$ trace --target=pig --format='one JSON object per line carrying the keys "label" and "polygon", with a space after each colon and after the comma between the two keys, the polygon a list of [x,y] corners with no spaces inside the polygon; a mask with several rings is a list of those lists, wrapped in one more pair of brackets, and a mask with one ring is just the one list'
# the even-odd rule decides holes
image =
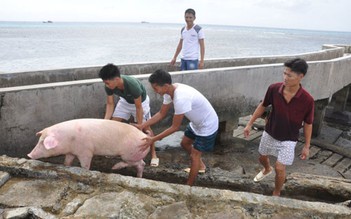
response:
{"label": "pig", "polygon": [[149,136],[132,125],[116,121],[101,119],[76,119],[59,123],[44,129],[35,135],[40,136],[38,143],[34,148],[27,156],[32,159],[38,159],[61,155],[65,155],[64,165],[69,166],[71,165],[75,157],[77,157],[81,166],[86,169],[90,169],[91,162],[93,155],[112,156],[120,156],[122,160],[113,166],[112,169],[117,170],[129,166],[134,166],[137,170],[137,177],[142,177],[145,164],[143,160],[150,150],[146,145],[146,140],[143,139]]}

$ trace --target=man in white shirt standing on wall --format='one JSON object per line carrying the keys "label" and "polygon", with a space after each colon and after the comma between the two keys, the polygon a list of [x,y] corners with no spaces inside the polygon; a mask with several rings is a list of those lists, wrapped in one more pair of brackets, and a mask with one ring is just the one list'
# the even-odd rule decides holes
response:
{"label": "man in white shirt standing on wall", "polygon": [[[189,70],[202,69],[204,66],[204,59],[205,51],[204,38],[204,34],[202,28],[198,25],[194,24],[194,21],[196,18],[194,9],[187,9],[185,12],[185,17],[186,25],[181,30],[181,38],[178,44],[176,51],[172,60],[170,64],[174,65],[179,54],[182,50],[181,66],[181,70]],[[199,59],[199,50],[200,52],[200,62]]]}

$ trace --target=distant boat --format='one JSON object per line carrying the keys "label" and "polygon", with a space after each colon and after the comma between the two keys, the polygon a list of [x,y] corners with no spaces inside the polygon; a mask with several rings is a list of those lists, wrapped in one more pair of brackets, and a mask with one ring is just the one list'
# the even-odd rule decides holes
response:
{"label": "distant boat", "polygon": [[47,21],[43,21],[43,23],[52,23],[54,22],[49,20]]}
{"label": "distant boat", "polygon": [[148,23],[150,23],[146,21],[142,21],[140,22],[144,24]]}

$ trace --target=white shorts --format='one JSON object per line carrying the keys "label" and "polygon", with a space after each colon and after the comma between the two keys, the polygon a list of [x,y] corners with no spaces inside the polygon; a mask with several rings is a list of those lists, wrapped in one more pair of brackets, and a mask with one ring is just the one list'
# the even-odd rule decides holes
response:
{"label": "white shorts", "polygon": [[292,165],[294,158],[295,147],[297,143],[296,141],[279,141],[270,136],[267,132],[264,131],[262,135],[259,147],[259,150],[258,150],[261,155],[271,155],[277,157],[277,161],[283,164],[284,165]]}
{"label": "white shorts", "polygon": [[[127,121],[129,120],[132,115],[134,119],[134,122],[138,122],[136,120],[136,109],[135,104],[131,104],[127,102],[124,98],[120,97],[116,107],[112,116],[114,118],[116,117],[121,118]],[[144,121],[148,120],[151,116],[150,113],[149,98],[147,95],[146,98],[142,103],[143,113],[143,121]]]}

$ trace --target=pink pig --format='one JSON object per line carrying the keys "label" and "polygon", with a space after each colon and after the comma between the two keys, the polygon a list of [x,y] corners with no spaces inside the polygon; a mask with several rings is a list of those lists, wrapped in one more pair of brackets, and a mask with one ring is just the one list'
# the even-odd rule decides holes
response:
{"label": "pink pig", "polygon": [[48,127],[37,133],[37,136],[41,136],[36,146],[27,156],[34,159],[44,158],[61,155],[66,155],[64,165],[70,166],[76,156],[79,159],[81,166],[86,169],[90,169],[91,162],[93,155],[112,156],[120,156],[123,161],[114,165],[111,169],[120,169],[129,166],[135,166],[137,170],[137,177],[142,177],[145,164],[143,160],[149,151],[149,148],[143,151],[140,146],[145,145],[146,141],[142,139],[148,136],[132,125],[110,120],[98,119],[76,119],[56,124],[50,127]]}

